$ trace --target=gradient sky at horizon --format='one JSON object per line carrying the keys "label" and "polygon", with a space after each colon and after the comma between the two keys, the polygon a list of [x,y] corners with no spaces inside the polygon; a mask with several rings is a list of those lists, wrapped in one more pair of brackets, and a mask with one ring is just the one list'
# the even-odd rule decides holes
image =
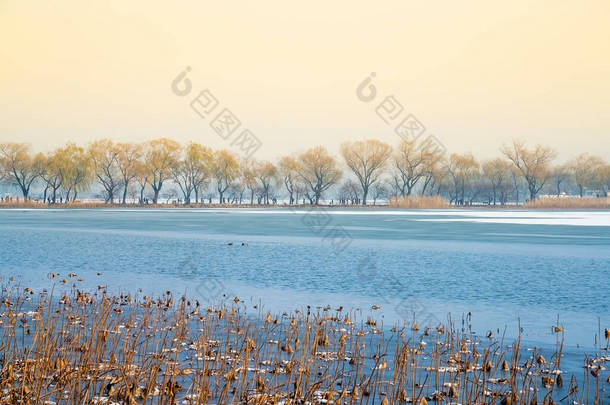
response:
{"label": "gradient sky at horizon", "polygon": [[374,112],[375,105],[363,103],[356,96],[356,86],[373,71],[379,100],[391,94],[452,152],[471,151],[480,158],[495,157],[501,145],[515,138],[554,146],[563,161],[585,151],[610,159],[610,1],[512,1],[423,2],[392,0],[376,4],[361,1],[295,2],[118,1],[88,2],[80,0],[48,1],[0,0],[0,141],[30,142],[36,150],[47,151],[68,141],[83,143],[106,136],[119,141],[143,141],[163,136],[183,142],[194,140],[216,148],[232,148],[189,108],[190,97],[181,98],[171,93],[170,82],[186,66],[190,66],[194,92],[207,88],[264,142],[256,157],[271,159],[321,143],[336,153],[342,141],[374,137],[396,145],[400,138]]}

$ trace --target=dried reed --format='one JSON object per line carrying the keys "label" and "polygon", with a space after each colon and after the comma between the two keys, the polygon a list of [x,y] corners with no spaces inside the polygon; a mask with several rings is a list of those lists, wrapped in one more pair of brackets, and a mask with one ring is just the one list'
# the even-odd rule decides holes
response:
{"label": "dried reed", "polygon": [[238,299],[216,307],[204,307],[197,301],[167,293],[155,298],[130,294],[110,295],[103,287],[94,293],[82,292],[75,287],[58,297],[45,290],[39,293],[10,284],[3,285],[0,306],[1,343],[0,348],[0,404],[176,404],[348,404],[449,403],[472,404],[520,404],[553,403],[555,397],[574,403],[604,403],[604,365],[610,358],[601,354],[608,344],[593,357],[584,359],[584,379],[573,378],[565,387],[560,366],[564,330],[556,325],[557,346],[551,353],[522,349],[520,337],[508,345],[490,333],[483,339],[473,333],[467,319],[458,328],[450,318],[445,325],[417,325],[413,322],[385,330],[371,316],[367,322],[355,322],[357,311],[333,310],[329,307],[275,315],[258,308],[255,315],[247,313],[246,305]]}

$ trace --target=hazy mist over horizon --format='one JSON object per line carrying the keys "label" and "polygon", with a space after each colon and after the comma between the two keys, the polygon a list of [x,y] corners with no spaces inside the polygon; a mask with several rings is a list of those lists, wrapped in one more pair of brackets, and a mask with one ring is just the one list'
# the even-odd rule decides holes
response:
{"label": "hazy mist over horizon", "polygon": [[[390,1],[378,5],[362,2],[310,2],[305,5],[277,1],[209,4],[190,0],[174,4],[146,1],[89,3],[73,0],[58,2],[29,2],[0,0],[0,140],[31,143],[36,151],[47,151],[70,141],[84,144],[98,138],[138,142],[165,136],[183,142],[194,140],[216,149],[231,148],[188,105],[197,92],[208,88],[225,108],[229,108],[263,143],[256,157],[271,159],[321,143],[336,155],[343,141],[374,138],[396,145],[400,139],[374,112],[380,100],[391,94],[452,152],[472,151],[481,160],[499,155],[499,147],[514,137],[555,147],[562,162],[586,151],[610,159],[610,79],[610,3],[601,1],[577,2],[521,1],[500,4],[481,1],[429,3]],[[180,98],[171,92],[171,81],[188,65],[193,94]],[[356,97],[356,87],[373,71],[377,100],[366,104]]]}

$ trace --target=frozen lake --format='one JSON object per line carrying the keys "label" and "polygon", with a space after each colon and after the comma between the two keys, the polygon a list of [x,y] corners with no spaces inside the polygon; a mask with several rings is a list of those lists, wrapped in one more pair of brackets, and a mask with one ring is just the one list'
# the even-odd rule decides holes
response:
{"label": "frozen lake", "polygon": [[507,336],[516,336],[519,319],[525,340],[546,346],[556,341],[550,327],[558,320],[565,327],[568,348],[592,348],[600,317],[602,328],[610,326],[610,211],[409,210],[247,209],[168,209],[164,210],[96,209],[0,210],[0,270],[4,280],[11,275],[25,287],[43,288],[53,285],[46,276],[51,272],[62,274],[54,282],[73,272],[84,278],[78,288],[94,289],[100,284],[108,285],[110,291],[158,293],[169,289],[196,297],[203,302],[239,297],[277,311],[327,305],[360,308],[366,317],[374,304],[382,308],[374,314],[383,318],[386,326],[416,317],[420,325],[444,321],[449,313],[455,321],[469,312],[479,334],[506,327]]}

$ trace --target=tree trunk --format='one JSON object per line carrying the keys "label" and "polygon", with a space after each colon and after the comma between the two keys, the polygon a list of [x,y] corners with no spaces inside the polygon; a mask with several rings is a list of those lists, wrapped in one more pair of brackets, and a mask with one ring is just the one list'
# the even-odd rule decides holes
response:
{"label": "tree trunk", "polygon": [[529,188],[530,194],[530,200],[532,201],[536,199],[536,194],[535,186],[531,184],[530,184]]}
{"label": "tree trunk", "polygon": [[24,183],[22,186],[21,182],[19,182],[20,188],[21,188],[24,199],[25,200],[27,200],[28,199],[29,189]]}

